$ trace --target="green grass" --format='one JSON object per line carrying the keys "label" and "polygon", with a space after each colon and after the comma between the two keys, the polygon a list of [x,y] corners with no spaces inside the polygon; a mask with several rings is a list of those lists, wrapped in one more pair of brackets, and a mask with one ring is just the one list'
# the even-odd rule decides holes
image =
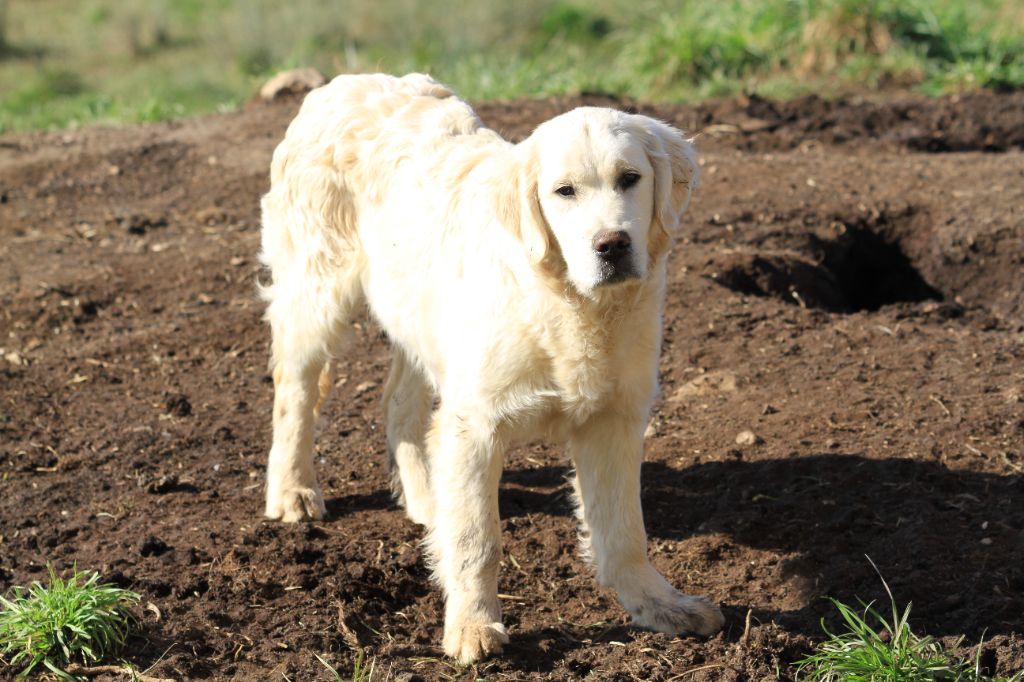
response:
{"label": "green grass", "polygon": [[[361,650],[358,652],[352,676],[352,682],[372,682],[374,674],[376,670],[376,659],[372,659],[368,668],[365,664],[365,653]],[[319,655],[314,653],[314,655],[318,660],[338,682],[343,682],[343,679],[337,669],[332,666],[323,658]]]}
{"label": "green grass", "polygon": [[845,630],[834,634],[822,625],[828,638],[811,654],[798,663],[797,679],[812,682],[1024,682],[1024,670],[1009,678],[992,678],[983,674],[979,660],[958,659],[947,652],[940,642],[930,637],[915,634],[909,626],[910,604],[900,613],[888,585],[883,581],[891,603],[891,620],[887,620],[869,604],[862,604],[859,611],[835,599],[829,599],[839,612],[845,624]]}
{"label": "green grass", "polygon": [[597,91],[652,100],[680,101],[745,92],[784,97],[809,92],[831,93],[894,86],[935,94],[974,88],[1008,88],[1024,86],[1024,4],[1017,0],[649,0],[473,0],[427,3],[416,0],[295,0],[285,3],[268,0],[45,0],[0,0],[0,131],[162,119],[238,107],[274,71],[295,66],[315,66],[328,75],[360,71],[429,71],[471,100]]}
{"label": "green grass", "polygon": [[45,587],[36,580],[29,588],[15,587],[9,596],[0,598],[0,656],[9,665],[22,668],[20,676],[44,668],[64,679],[76,679],[64,669],[73,663],[94,664],[118,652],[124,644],[132,620],[127,608],[138,601],[140,595],[108,584],[100,584],[98,573],[79,573],[75,567],[70,578],[63,580],[51,566],[49,570],[50,585]]}

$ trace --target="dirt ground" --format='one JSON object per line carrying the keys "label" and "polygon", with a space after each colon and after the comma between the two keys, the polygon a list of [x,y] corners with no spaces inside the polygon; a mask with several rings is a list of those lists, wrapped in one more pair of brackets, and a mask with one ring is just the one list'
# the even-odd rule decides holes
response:
{"label": "dirt ground", "polygon": [[[298,102],[254,103],[237,113],[159,125],[0,137],[0,589],[45,578],[45,563],[99,570],[106,579],[141,593],[140,628],[125,656],[155,676],[183,680],[330,680],[316,653],[350,679],[360,651],[376,679],[787,680],[836,615],[824,595],[847,601],[887,599],[872,559],[901,604],[912,601],[914,628],[976,653],[990,673],[1011,674],[1024,665],[1024,92],[926,100],[910,97],[772,102],[755,98],[690,106],[647,106],[595,97],[481,105],[486,122],[516,140],[545,118],[586,101],[655,114],[699,135],[704,179],[671,260],[660,400],[647,439],[644,502],[653,561],[675,585],[721,602],[728,625],[712,639],[676,638],[632,629],[612,594],[598,587],[577,554],[565,459],[555,443],[510,452],[500,492],[505,548],[500,588],[511,641],[502,657],[465,669],[442,659],[441,601],[424,565],[420,532],[389,499],[380,395],[388,361],[388,342],[367,318],[359,324],[358,343],[340,367],[316,454],[330,517],[323,523],[284,525],[260,518],[273,386],[266,370],[269,335],[256,297],[259,196],[267,189],[269,157]],[[755,442],[736,443],[747,429]]]}

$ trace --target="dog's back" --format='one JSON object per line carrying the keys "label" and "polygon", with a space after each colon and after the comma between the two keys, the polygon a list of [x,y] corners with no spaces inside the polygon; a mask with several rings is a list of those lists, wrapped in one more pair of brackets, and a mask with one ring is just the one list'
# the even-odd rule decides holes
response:
{"label": "dog's back", "polygon": [[[369,145],[378,147],[383,143],[396,147],[407,146],[410,140],[428,143],[431,139],[475,133],[482,125],[473,110],[444,86],[424,74],[412,74],[399,78],[381,74],[339,76],[326,85],[311,92],[306,98],[297,116],[289,126],[285,138],[275,151],[271,168],[272,182],[276,183],[284,178],[293,162],[314,155],[321,164],[327,162],[339,171],[348,170],[364,156],[361,152]],[[373,159],[374,165],[379,165],[379,159]]]}
{"label": "dog's back", "polygon": [[[335,262],[356,251],[359,202],[380,203],[404,160],[440,165],[444,155],[461,146],[448,144],[456,137],[492,143],[501,139],[485,127],[470,106],[427,75],[412,74],[399,78],[381,74],[340,76],[310,93],[274,153],[271,168],[271,189],[263,199],[263,257],[276,279],[291,267],[325,266],[324,257]],[[299,254],[297,245],[321,245],[318,253]],[[420,175],[430,176],[435,170],[429,166],[418,169]],[[444,173],[460,165],[448,163]]]}

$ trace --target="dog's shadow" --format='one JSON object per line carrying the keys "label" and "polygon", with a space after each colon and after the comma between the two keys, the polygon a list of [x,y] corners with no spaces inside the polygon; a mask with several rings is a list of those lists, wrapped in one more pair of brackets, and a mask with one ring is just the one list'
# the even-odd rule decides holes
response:
{"label": "dog's shadow", "polygon": [[[966,636],[968,642],[1019,631],[1024,596],[1024,476],[955,471],[938,462],[906,459],[871,459],[858,454],[827,453],[786,459],[713,461],[677,468],[658,462],[647,462],[642,469],[644,518],[651,541],[668,540],[682,543],[673,551],[693,553],[670,560],[669,564],[696,560],[709,575],[704,583],[716,590],[727,619],[726,640],[738,641],[749,609],[754,623],[774,622],[791,632],[820,637],[822,618],[830,629],[842,627],[837,610],[823,597],[832,597],[862,610],[859,601],[875,603],[878,613],[891,615],[886,589],[867,557],[876,564],[901,609],[911,602],[913,629],[935,636]],[[566,518],[573,515],[568,465],[509,468],[503,475],[500,496],[501,517],[508,519],[537,513]],[[585,645],[566,627],[556,625],[526,630],[519,629],[505,651],[509,660],[538,672],[550,671],[566,654]],[[340,497],[328,500],[328,512],[335,518],[360,510],[394,507],[387,490]],[[612,626],[601,638],[628,642],[634,632],[627,626]],[[693,585],[679,584],[680,589],[698,591]]]}
{"label": "dog's shadow", "polygon": [[500,517],[506,519],[540,513],[549,515],[570,517],[574,515],[570,481],[572,470],[569,466],[545,465],[532,468],[509,469],[503,472],[499,500]]}
{"label": "dog's shadow", "polygon": [[396,505],[389,490],[380,489],[369,493],[350,494],[342,496],[329,497],[324,500],[328,519],[338,519],[357,512],[363,511],[388,509]]}
{"label": "dog's shadow", "polygon": [[[881,573],[901,610],[912,601],[912,625],[933,636],[966,635],[969,641],[1019,631],[1024,596],[1024,476],[955,471],[938,462],[904,459],[870,459],[858,454],[831,453],[777,460],[705,462],[678,469],[653,461],[642,468],[645,525],[652,540],[691,540],[703,569],[712,572],[706,583],[737,595],[722,605],[732,629],[726,637],[739,638],[748,608],[755,622],[774,622],[791,631],[820,636],[822,617],[830,627],[840,625],[836,609],[823,597],[832,597],[861,609],[858,600],[875,602],[878,613],[892,615]],[[549,466],[507,471],[502,492],[503,515],[516,515],[521,508],[561,515],[571,514],[567,467]],[[523,485],[551,489],[543,494],[517,488]]]}

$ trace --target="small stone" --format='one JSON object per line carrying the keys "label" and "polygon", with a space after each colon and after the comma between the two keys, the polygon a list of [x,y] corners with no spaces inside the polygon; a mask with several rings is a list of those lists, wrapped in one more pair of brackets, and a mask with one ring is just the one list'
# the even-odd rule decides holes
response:
{"label": "small stone", "polygon": [[737,445],[744,446],[750,446],[763,443],[763,439],[759,438],[752,430],[744,430],[737,435],[735,441]]}

